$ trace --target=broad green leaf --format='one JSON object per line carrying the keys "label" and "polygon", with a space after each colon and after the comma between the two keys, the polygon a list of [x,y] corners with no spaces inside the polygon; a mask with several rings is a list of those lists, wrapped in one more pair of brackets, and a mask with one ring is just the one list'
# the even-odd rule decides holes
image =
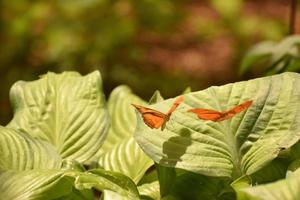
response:
{"label": "broad green leaf", "polygon": [[161,199],[160,194],[160,186],[158,181],[155,181],[151,183],[147,183],[140,186],[138,188],[140,194],[142,199],[150,199],[159,200]]}
{"label": "broad green leaf", "polygon": [[153,161],[146,156],[139,147],[133,137],[126,139],[119,143],[112,149],[106,153],[102,155],[99,161],[99,165],[105,169],[113,171],[120,172],[130,177],[136,184],[140,180],[148,168],[153,165]]}
{"label": "broad green leaf", "polygon": [[177,176],[176,180],[172,181],[172,190],[167,197],[176,197],[177,199],[200,200],[210,200],[212,199],[225,200],[229,199],[232,200],[234,195],[234,191],[230,187],[229,180],[224,180],[220,178],[210,177],[197,174],[189,172],[186,172],[182,174]]}
{"label": "broad green leaf", "polygon": [[31,170],[27,171],[20,172],[12,171],[8,171],[0,173],[0,199],[19,200],[34,200],[41,199],[45,200],[60,199],[71,199],[70,197],[75,200],[92,199],[92,193],[88,191],[81,193],[75,190],[73,186],[74,178],[66,177],[64,171],[52,170]]}
{"label": "broad green leaf", "polygon": [[297,170],[296,172],[292,174],[287,178],[283,180],[278,181],[274,183],[265,184],[252,187],[243,188],[241,189],[237,192],[238,196],[238,200],[298,200],[300,197],[300,170]]}
{"label": "broad green leaf", "polygon": [[176,173],[175,168],[171,167],[166,167],[156,163],[155,166],[157,171],[158,181],[159,179],[160,191],[160,195],[162,198],[168,195],[172,189],[174,185],[169,183],[174,183],[174,182],[176,179]]}
{"label": "broad green leaf", "polygon": [[120,172],[128,176],[133,179],[136,184],[139,181],[149,167],[153,165],[153,161],[145,155],[136,142],[132,137],[134,130],[136,126],[135,111],[131,103],[144,104],[142,100],[133,94],[129,88],[125,86],[118,86],[112,93],[109,99],[108,104],[109,111],[112,117],[111,127],[109,131],[109,134],[102,148],[102,154],[99,161],[99,165],[105,169]]}
{"label": "broad green leaf", "polygon": [[252,181],[253,184],[257,184],[266,183],[279,180],[280,179],[285,178],[287,169],[289,164],[289,162],[288,161],[284,159],[280,159],[276,158],[266,166],[251,175]]}
{"label": "broad green leaf", "polygon": [[153,182],[158,180],[157,171],[155,168],[156,167],[151,167],[151,168],[147,170],[147,171],[139,182],[138,185],[142,185],[144,184]]}
{"label": "broad green leaf", "polygon": [[49,143],[40,139],[34,139],[29,135],[15,130],[11,128],[7,128],[0,126],[0,170],[18,170],[43,169],[56,169],[60,168],[61,164],[61,159],[59,155],[56,151],[54,147]]}
{"label": "broad green leaf", "polygon": [[99,72],[96,71],[85,76],[82,76],[74,72],[65,72],[61,74],[57,74],[49,72],[38,80],[30,82],[19,81],[13,85],[10,92],[10,96],[14,111],[14,117],[8,126],[15,128],[34,137],[46,140],[55,146],[57,150],[63,158],[72,159],[82,162],[92,159],[95,154],[101,146],[106,136],[109,123],[107,111],[105,107],[105,99],[102,90],[101,78]]}
{"label": "broad green leaf", "polygon": [[298,35],[293,35],[288,37],[287,37],[280,41],[276,47],[277,48],[273,48],[272,62],[275,62],[281,58],[285,55],[288,55],[299,56],[299,51],[298,46],[300,43],[300,36]]}
{"label": "broad green leaf", "polygon": [[[99,165],[104,168],[104,169],[122,173],[128,176],[137,184],[148,168],[153,165],[153,161],[145,155],[145,154],[140,148],[132,136],[136,127],[135,110],[131,103],[135,103],[141,105],[146,104],[139,97],[135,96],[127,86],[119,86],[112,92],[109,98],[108,103],[108,109],[112,119],[111,126],[109,130],[109,134],[103,146],[100,151]],[[118,194],[113,194],[115,193],[108,191],[104,192],[105,199],[117,199]]]}
{"label": "broad green leaf", "polygon": [[282,71],[292,70],[296,70],[300,68],[299,61],[300,53],[299,49],[300,39],[300,35],[293,35],[283,39],[283,40],[277,43],[271,41],[267,41],[259,43],[251,48],[245,56],[242,61],[240,68],[240,73],[244,73],[250,69],[250,67],[254,67],[259,63],[264,63],[264,66],[268,66],[267,68],[268,74],[273,74],[278,73]]}
{"label": "broad green leaf", "polygon": [[[145,152],[156,162],[169,167],[175,167],[210,176],[229,177],[235,179],[243,175],[250,175],[261,169],[277,157],[281,150],[289,148],[300,139],[300,92],[299,88],[300,82],[300,75],[296,73],[284,73],[284,74],[256,79],[217,87],[211,87],[205,90],[184,95],[185,100],[172,115],[164,131],[157,129],[150,129],[143,121],[139,113],[137,116],[138,121],[135,138]],[[253,100],[253,104],[249,109],[242,112],[227,120],[220,122],[207,121],[199,119],[195,114],[186,111],[192,108],[202,108],[222,111],[231,109],[247,100]],[[162,112],[166,112],[174,102],[174,98],[152,105],[151,107]]]}
{"label": "broad green leaf", "polygon": [[273,52],[274,46],[275,48],[276,43],[272,41],[267,41],[259,43],[250,49],[244,57],[241,64],[239,73],[242,74],[249,70],[250,67],[257,63],[265,61],[269,58],[270,58]]}
{"label": "broad green leaf", "polygon": [[113,191],[130,199],[138,199],[139,195],[135,184],[130,178],[122,174],[101,169],[96,169],[88,172],[80,172],[72,170],[31,170],[19,172],[13,171],[5,171],[0,174],[0,199],[18,200],[43,199],[74,199],[78,200],[89,199],[94,199],[90,188],[94,188],[101,191],[108,190]]}
{"label": "broad green leaf", "polygon": [[129,87],[122,85],[114,89],[111,94],[108,100],[107,104],[109,112],[111,116],[111,124],[108,135],[103,145],[100,150],[100,154],[104,153],[113,148],[119,143],[132,136],[136,126],[135,112],[134,107],[130,104],[133,103],[141,105],[145,105],[144,101],[132,93]]}
{"label": "broad green leaf", "polygon": [[76,177],[75,184],[75,185],[77,189],[89,189],[94,188],[101,191],[108,190],[116,192],[117,194],[133,200],[134,199],[139,199],[139,194],[136,186],[134,182],[128,177],[120,173],[116,172],[109,171],[101,169],[93,169],[95,170],[91,170],[88,172],[83,174],[83,173]]}

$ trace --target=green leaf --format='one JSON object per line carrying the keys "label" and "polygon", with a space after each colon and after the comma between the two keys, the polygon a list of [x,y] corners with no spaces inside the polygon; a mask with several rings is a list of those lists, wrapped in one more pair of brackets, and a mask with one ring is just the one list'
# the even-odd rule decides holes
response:
{"label": "green leaf", "polygon": [[192,91],[191,87],[187,87],[182,93],[183,94],[187,94],[192,92]]}
{"label": "green leaf", "polygon": [[264,66],[268,66],[266,70],[267,70],[268,74],[273,74],[281,72],[290,70],[290,71],[299,69],[300,65],[299,64],[300,50],[299,52],[300,36],[298,35],[294,35],[287,37],[282,40],[278,43],[270,41],[266,41],[259,43],[251,48],[245,56],[242,61],[240,68],[240,73],[242,74],[249,70],[251,67],[255,67],[259,63],[264,63]]}
{"label": "green leaf", "polygon": [[[145,152],[156,162],[165,166],[181,168],[194,172],[210,176],[229,177],[237,178],[243,175],[250,175],[261,169],[277,157],[281,150],[289,148],[299,140],[300,136],[300,91],[298,87],[300,84],[300,75],[295,73],[284,73],[284,74],[256,79],[217,87],[211,87],[205,90],[184,95],[185,100],[173,114],[164,131],[157,129],[150,129],[143,121],[140,114],[137,114],[138,122],[135,137],[137,141]],[[207,121],[199,119],[196,115],[186,111],[192,108],[202,108],[222,111],[231,109],[247,100],[253,100],[253,105],[247,110],[242,112],[227,120],[220,122]],[[151,107],[162,112],[166,112],[174,102],[174,99],[169,99],[151,106]]]}
{"label": "green leaf", "polygon": [[134,130],[136,126],[135,111],[133,106],[131,106],[131,103],[144,104],[142,100],[133,94],[129,88],[125,86],[119,86],[114,90],[110,96],[108,103],[109,111],[112,117],[111,127],[109,131],[109,134],[101,150],[102,154],[99,160],[99,165],[105,169],[123,173],[133,179],[136,184],[139,181],[149,167],[153,165],[153,161],[146,156],[132,137]]}
{"label": "green leaf", "polygon": [[159,183],[158,181],[154,181],[154,182],[144,184],[138,187],[139,192],[143,200],[144,199],[148,199],[146,198],[150,199],[159,200],[161,199],[160,195],[160,191],[159,187],[160,189]]}
{"label": "green leaf", "polygon": [[0,170],[18,170],[43,169],[56,169],[60,168],[61,164],[61,159],[59,155],[53,146],[47,142],[40,139],[35,139],[28,135],[10,128],[7,128],[0,126]]}
{"label": "green leaf", "polygon": [[168,195],[172,189],[173,186],[174,185],[169,183],[174,183],[174,182],[176,178],[176,173],[175,168],[167,167],[161,165],[156,163],[155,166],[156,166],[157,174],[159,182],[160,188],[160,195],[162,198]]}
{"label": "green leaf", "polygon": [[164,99],[161,94],[159,90],[156,90],[150,99],[149,102],[150,105],[164,100]]}
{"label": "green leaf", "polygon": [[136,184],[140,180],[148,168],[153,165],[153,161],[146,156],[137,144],[133,137],[129,137],[131,138],[126,139],[119,143],[112,149],[103,154],[102,155],[99,161],[99,165],[104,168],[104,169],[122,173],[130,177]]}
{"label": "green leaf", "polygon": [[[153,161],[149,158],[145,154],[140,148],[132,136],[134,132],[136,125],[135,112],[134,107],[130,104],[133,103],[143,105],[146,103],[131,92],[131,90],[126,86],[120,86],[113,90],[109,98],[108,103],[108,109],[112,119],[111,126],[109,130],[109,134],[103,146],[100,150],[100,158],[98,164],[105,169],[117,172],[120,172],[129,177],[136,183],[141,179],[148,168],[153,165]],[[109,191],[104,191],[104,199],[117,199],[119,195]]]}
{"label": "green leaf", "polygon": [[241,64],[239,73],[242,74],[243,74],[250,69],[250,67],[258,63],[266,60],[271,57],[274,47],[277,44],[271,41],[265,41],[260,43],[259,43],[251,48],[244,57]]}
{"label": "green leaf", "polygon": [[88,172],[80,172],[72,170],[32,170],[19,172],[13,171],[5,171],[0,174],[0,199],[18,200],[29,199],[71,199],[93,199],[91,188],[94,188],[101,191],[110,190],[115,192],[130,199],[139,199],[139,194],[133,181],[128,177],[122,174],[101,169],[96,169]]}
{"label": "green leaf", "polygon": [[29,200],[44,199],[42,200],[59,199],[57,198],[68,199],[71,195],[74,199],[92,199],[92,193],[87,191],[85,193],[81,193],[73,188],[73,182],[72,178],[65,176],[65,171],[49,170],[31,170],[27,171],[19,172],[11,171],[7,171],[0,174],[0,199],[18,200],[22,200],[24,199]]}
{"label": "green leaf", "polygon": [[14,118],[7,126],[15,128],[34,137],[46,140],[55,146],[57,150],[64,159],[73,159],[81,162],[85,162],[93,158],[95,154],[101,146],[106,136],[109,123],[107,111],[105,107],[105,99],[103,94],[100,73],[96,71],[85,76],[82,76],[74,72],[65,72],[61,74],[49,73],[43,76],[39,80],[30,82],[19,81],[12,86],[10,93],[11,102],[14,108]]}
{"label": "green leaf", "polygon": [[108,100],[107,104],[109,112],[111,116],[111,126],[107,137],[103,145],[100,150],[100,154],[102,154],[113,148],[120,142],[132,136],[136,126],[135,111],[131,103],[142,105],[146,105],[144,101],[132,93],[129,87],[122,85],[114,89],[111,94]]}
{"label": "green leaf", "polygon": [[276,158],[266,166],[255,173],[251,175],[252,180],[253,184],[257,184],[266,183],[279,180],[280,179],[285,178],[287,169],[289,164],[290,163],[285,160]]}
{"label": "green leaf", "polygon": [[268,184],[260,185],[252,187],[243,188],[238,191],[238,200],[298,200],[300,197],[300,170],[297,170],[297,171],[289,176],[284,180],[276,181],[278,182]]}
{"label": "green leaf", "polygon": [[91,170],[87,173],[83,173],[76,177],[75,184],[76,188],[79,189],[89,189],[94,188],[101,191],[108,190],[113,191],[127,198],[132,199],[139,199],[139,194],[136,186],[134,182],[128,177],[120,173],[105,170],[101,169],[93,169],[95,170]]}
{"label": "green leaf", "polygon": [[[224,180],[220,178],[210,177],[205,176],[189,172],[186,172],[178,176],[172,183],[172,190],[167,197],[176,197],[177,199],[200,200],[207,200],[216,199],[222,200],[229,199],[233,199],[234,193],[229,184],[229,180]],[[227,197],[230,196],[230,198]]]}

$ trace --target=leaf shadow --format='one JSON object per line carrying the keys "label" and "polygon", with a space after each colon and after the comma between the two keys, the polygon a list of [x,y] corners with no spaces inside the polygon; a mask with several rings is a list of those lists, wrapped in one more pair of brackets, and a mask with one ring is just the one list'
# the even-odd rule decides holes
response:
{"label": "leaf shadow", "polygon": [[185,153],[187,149],[187,147],[191,145],[191,138],[190,140],[191,132],[193,132],[189,129],[187,128],[183,128],[179,130],[179,136],[175,136],[170,138],[166,141],[163,144],[163,152],[164,156],[163,157],[159,162],[159,164],[164,165],[172,166],[176,166],[177,162],[181,162],[182,160],[181,158]]}

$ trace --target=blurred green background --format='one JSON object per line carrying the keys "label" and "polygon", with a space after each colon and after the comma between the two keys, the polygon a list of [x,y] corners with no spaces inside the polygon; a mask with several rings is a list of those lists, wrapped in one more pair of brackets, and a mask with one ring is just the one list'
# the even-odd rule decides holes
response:
{"label": "blurred green background", "polygon": [[94,70],[100,70],[103,76],[106,95],[115,87],[120,84],[127,84],[139,95],[147,100],[158,88],[166,98],[180,94],[187,86],[191,86],[193,90],[203,89],[211,85],[219,85],[248,78],[254,74],[238,75],[238,67],[245,52],[256,42],[264,40],[280,40],[288,34],[289,0],[209,0],[205,1],[187,0],[183,1],[175,0],[72,0],[57,1],[1,0],[0,5],[0,39],[1,43],[0,52],[1,81],[0,104],[0,122],[4,125],[11,119],[12,114],[9,102],[9,87],[18,80],[34,80],[48,71],[60,72],[68,70],[74,70],[84,74],[88,73]]}

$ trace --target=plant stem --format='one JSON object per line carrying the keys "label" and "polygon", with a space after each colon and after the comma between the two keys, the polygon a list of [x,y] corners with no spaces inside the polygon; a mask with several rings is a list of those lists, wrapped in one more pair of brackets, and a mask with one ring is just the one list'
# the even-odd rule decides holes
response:
{"label": "plant stem", "polygon": [[297,4],[297,0],[290,0],[290,16],[289,33],[292,34],[290,35],[295,34],[295,26],[296,18]]}

